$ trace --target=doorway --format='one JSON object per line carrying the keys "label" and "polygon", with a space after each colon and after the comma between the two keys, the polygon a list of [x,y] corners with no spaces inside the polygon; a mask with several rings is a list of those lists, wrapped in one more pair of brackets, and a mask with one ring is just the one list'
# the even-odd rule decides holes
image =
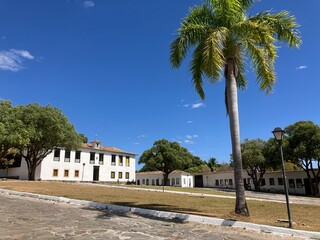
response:
{"label": "doorway", "polygon": [[93,181],[99,181],[99,168],[101,167],[97,166],[94,166],[93,169]]}

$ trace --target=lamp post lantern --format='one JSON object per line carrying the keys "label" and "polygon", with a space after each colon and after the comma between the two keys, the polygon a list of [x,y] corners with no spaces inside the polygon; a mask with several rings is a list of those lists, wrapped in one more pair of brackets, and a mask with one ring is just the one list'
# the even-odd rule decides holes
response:
{"label": "lamp post lantern", "polygon": [[279,144],[280,151],[282,164],[282,173],[283,177],[284,187],[285,192],[287,209],[289,224],[289,228],[292,228],[292,222],[290,208],[289,197],[287,179],[285,169],[283,153],[282,147],[282,143],[285,131],[280,128],[281,127],[276,127],[272,132],[275,138]]}

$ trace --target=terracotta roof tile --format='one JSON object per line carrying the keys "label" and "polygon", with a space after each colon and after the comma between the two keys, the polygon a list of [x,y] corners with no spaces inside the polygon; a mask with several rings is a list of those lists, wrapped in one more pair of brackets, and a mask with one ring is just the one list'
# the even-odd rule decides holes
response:
{"label": "terracotta roof tile", "polygon": [[100,146],[100,148],[95,148],[91,146],[93,145],[86,143],[82,143],[82,148],[91,149],[93,149],[103,151],[115,153],[120,153],[125,154],[136,155],[138,154],[134,153],[127,152],[118,148],[110,146]]}

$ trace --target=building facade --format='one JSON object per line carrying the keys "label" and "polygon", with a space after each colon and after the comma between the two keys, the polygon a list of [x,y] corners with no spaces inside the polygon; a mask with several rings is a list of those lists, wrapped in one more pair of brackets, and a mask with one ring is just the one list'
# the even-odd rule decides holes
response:
{"label": "building facade", "polygon": [[[188,187],[194,187],[194,179],[192,174],[178,170],[175,170],[169,174],[167,182],[165,185],[167,186]],[[162,171],[151,171],[149,172],[144,172],[136,173],[136,184],[139,185],[144,185],[149,186],[147,185],[156,186],[163,186],[164,176]]]}
{"label": "building facade", "polygon": [[[204,173],[195,177],[195,178],[199,177],[202,178],[203,182],[202,186],[196,185],[194,186],[198,187],[207,187],[222,188],[227,189],[229,188],[234,189],[234,176],[233,169],[228,171]],[[286,171],[287,178],[288,184],[288,190],[290,194],[305,195],[311,194],[311,190],[309,181],[306,174],[304,170],[296,170],[292,171]],[[280,193],[284,193],[284,185],[282,175],[282,171],[274,171],[270,172],[266,172],[262,178],[261,187],[261,191]],[[243,179],[246,189],[254,190],[254,186],[251,177],[248,175],[246,170],[243,170]]]}
{"label": "building facade", "polygon": [[[88,144],[82,144],[81,148],[75,151],[71,150],[56,148],[51,153],[46,156],[36,170],[35,179],[47,180],[72,181],[91,181],[114,182],[127,182],[135,181],[135,171],[136,167],[135,162],[135,158],[136,154],[124,151],[114,147],[101,146],[99,141],[94,141]],[[7,176],[11,178],[28,179],[28,174],[26,161],[22,158],[21,162],[17,164],[13,167],[9,168],[7,174],[5,170],[0,170],[0,177]]]}

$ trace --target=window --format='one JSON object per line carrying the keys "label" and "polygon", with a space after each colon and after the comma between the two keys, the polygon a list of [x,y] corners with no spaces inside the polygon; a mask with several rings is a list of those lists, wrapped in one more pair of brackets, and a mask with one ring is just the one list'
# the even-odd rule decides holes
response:
{"label": "window", "polygon": [[223,186],[224,184],[223,183],[223,179],[220,179],[220,185]]}
{"label": "window", "polygon": [[216,186],[219,186],[219,180],[216,180],[215,183]]}
{"label": "window", "polygon": [[283,185],[283,178],[278,178],[278,185]]}
{"label": "window", "polygon": [[125,166],[130,166],[130,157],[128,156],[126,156],[126,159]]}
{"label": "window", "polygon": [[229,185],[233,185],[233,180],[231,179],[229,179]]}
{"label": "window", "polygon": [[112,155],[111,160],[111,165],[114,166],[116,165],[116,155]]}
{"label": "window", "polygon": [[69,170],[64,170],[64,177],[69,177]]}
{"label": "window", "polygon": [[156,185],[159,186],[159,179],[156,179]]}
{"label": "window", "polygon": [[179,185],[180,183],[180,178],[176,178],[176,184]]}
{"label": "window", "polygon": [[111,179],[115,179],[115,172],[111,172]]}
{"label": "window", "polygon": [[225,179],[225,184],[227,187],[228,183],[228,179]]}
{"label": "window", "polygon": [[54,152],[54,161],[60,161],[60,149],[55,149]]}
{"label": "window", "polygon": [[246,178],[243,178],[244,185],[246,186],[247,184]]}
{"label": "window", "polygon": [[53,169],[53,177],[57,177],[58,175],[58,169]]}
{"label": "window", "polygon": [[265,178],[262,178],[261,181],[261,186],[265,186],[266,184]]}
{"label": "window", "polygon": [[153,178],[152,180],[152,184],[154,187],[155,183],[155,180]]}
{"label": "window", "polygon": [[118,178],[121,179],[122,179],[122,172],[118,172]]}
{"label": "window", "polygon": [[123,156],[119,155],[119,166],[123,166]]}
{"label": "window", "polygon": [[142,179],[142,184],[145,185],[145,179]]}
{"label": "window", "polygon": [[75,170],[74,175],[74,177],[79,177],[79,170]]}
{"label": "window", "polygon": [[128,179],[129,179],[129,172],[126,172],[125,174],[125,178]]}
{"label": "window", "polygon": [[65,155],[64,162],[70,162],[70,150],[65,149],[67,150],[65,150]]}
{"label": "window", "polygon": [[274,178],[269,178],[269,182],[270,186],[271,186],[275,185]]}
{"label": "window", "polygon": [[296,179],[296,184],[297,188],[303,188],[302,179]]}
{"label": "window", "polygon": [[186,178],[182,179],[184,180],[183,183],[184,181],[184,185],[186,185]]}
{"label": "window", "polygon": [[76,151],[75,156],[75,163],[80,163],[81,155],[81,151]]}
{"label": "window", "polygon": [[99,155],[99,164],[102,165],[103,165],[104,161],[104,155],[105,154],[101,153]]}
{"label": "window", "polygon": [[295,188],[295,184],[294,179],[289,179],[289,188]]}
{"label": "window", "polygon": [[95,162],[95,153],[94,152],[90,152],[90,164],[94,164]]}
{"label": "window", "polygon": [[149,185],[149,179],[146,179],[146,185]]}

